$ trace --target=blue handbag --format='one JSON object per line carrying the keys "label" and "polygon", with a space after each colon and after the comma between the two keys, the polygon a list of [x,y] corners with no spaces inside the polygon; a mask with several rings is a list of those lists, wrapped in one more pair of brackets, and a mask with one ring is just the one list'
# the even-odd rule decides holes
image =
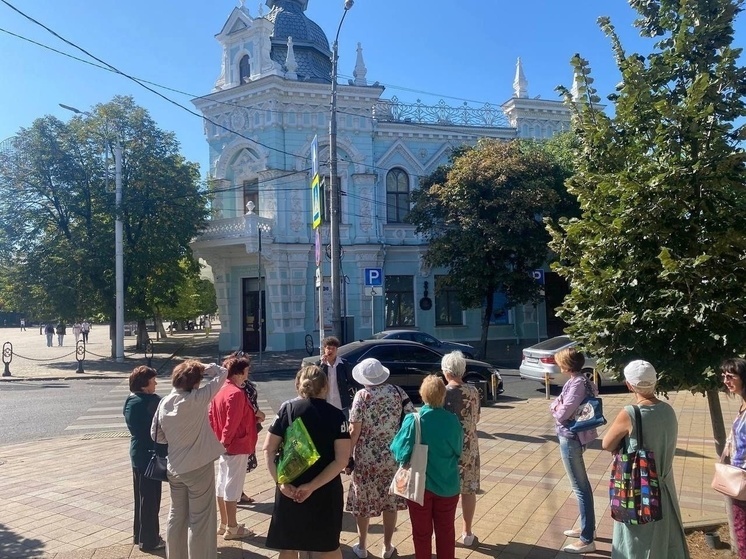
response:
{"label": "blue handbag", "polygon": [[606,424],[607,421],[603,414],[603,406],[602,399],[593,395],[594,394],[586,377],[586,383],[587,395],[576,411],[573,416],[568,422],[566,426],[572,433],[576,433],[587,430],[593,429]]}

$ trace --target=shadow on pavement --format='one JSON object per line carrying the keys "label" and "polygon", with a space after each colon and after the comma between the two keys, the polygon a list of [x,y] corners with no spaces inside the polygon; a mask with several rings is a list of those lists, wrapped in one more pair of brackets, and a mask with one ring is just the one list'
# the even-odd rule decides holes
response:
{"label": "shadow on pavement", "polygon": [[43,550],[44,546],[43,542],[37,539],[28,539],[20,536],[7,528],[4,524],[0,524],[0,557],[7,559],[43,557],[44,553]]}

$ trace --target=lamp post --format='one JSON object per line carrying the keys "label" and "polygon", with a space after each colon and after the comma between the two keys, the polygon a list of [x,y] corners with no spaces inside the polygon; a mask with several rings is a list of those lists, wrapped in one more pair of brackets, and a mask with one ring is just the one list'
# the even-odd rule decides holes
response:
{"label": "lamp post", "polygon": [[[263,364],[263,344],[264,330],[263,293],[264,291],[263,286],[262,261],[262,232],[268,233],[270,229],[269,225],[257,221],[258,245],[258,283],[259,287],[258,308],[258,312],[259,318],[258,322],[259,330],[259,363]],[[254,202],[250,200],[246,205],[249,214],[252,214],[255,206]]]}
{"label": "lamp post", "polygon": [[[123,279],[124,275],[123,268],[123,223],[121,219],[122,187],[122,149],[118,138],[116,144],[110,146],[114,154],[115,166],[115,313],[114,354],[116,362],[123,362],[124,358],[124,284]],[[74,113],[93,117],[89,111],[83,111],[71,106],[59,104],[59,106]],[[106,141],[110,141],[107,134]]]}
{"label": "lamp post", "polygon": [[338,40],[342,25],[348,12],[354,4],[354,0],[344,0],[344,11],[338,26],[334,41],[332,45],[331,100],[329,134],[330,168],[330,199],[331,221],[330,225],[331,263],[332,328],[335,336],[341,337],[341,303],[340,240],[340,187],[337,176],[337,80],[338,58]]}

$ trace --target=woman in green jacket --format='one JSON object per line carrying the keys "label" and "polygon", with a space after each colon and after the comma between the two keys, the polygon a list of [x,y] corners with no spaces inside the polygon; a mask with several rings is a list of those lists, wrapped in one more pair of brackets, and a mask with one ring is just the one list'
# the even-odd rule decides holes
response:
{"label": "woman in green jacket", "polygon": [[[419,392],[425,405],[420,409],[421,444],[427,445],[428,449],[424,503],[420,505],[412,501],[407,501],[412,527],[412,534],[415,550],[415,559],[430,559],[432,552],[432,536],[434,530],[436,541],[436,554],[439,559],[455,559],[455,515],[460,493],[460,481],[458,465],[463,445],[463,431],[457,417],[443,408],[446,392],[445,384],[437,375],[430,375],[424,379]],[[414,414],[407,414],[390,447],[398,464],[409,463],[415,439]]]}

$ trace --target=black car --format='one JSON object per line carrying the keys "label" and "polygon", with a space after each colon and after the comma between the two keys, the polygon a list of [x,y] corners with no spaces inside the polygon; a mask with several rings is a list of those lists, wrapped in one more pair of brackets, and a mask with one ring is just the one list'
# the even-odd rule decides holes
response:
{"label": "black car", "polygon": [[[419,388],[424,377],[430,374],[441,374],[440,365],[443,355],[417,342],[393,339],[380,339],[378,340],[362,340],[341,346],[338,351],[339,356],[349,362],[351,368],[365,358],[376,358],[391,371],[388,382],[401,386],[410,396],[417,397]],[[486,381],[488,399],[494,399],[492,392],[492,377],[495,377],[497,384],[497,394],[503,393],[503,383],[498,370],[488,363],[466,359],[466,371],[463,378],[465,382]],[[304,364],[313,364],[318,361],[318,357],[308,357],[303,360]]]}

